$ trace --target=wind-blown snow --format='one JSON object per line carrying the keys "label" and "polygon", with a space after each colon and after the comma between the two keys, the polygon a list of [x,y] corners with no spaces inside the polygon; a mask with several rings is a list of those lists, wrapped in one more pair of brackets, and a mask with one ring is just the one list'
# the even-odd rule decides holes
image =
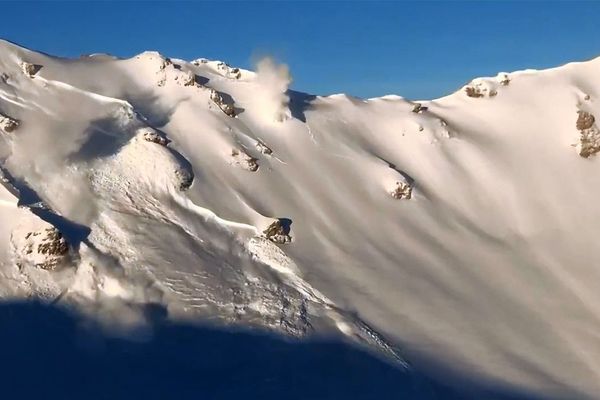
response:
{"label": "wind-blown snow", "polygon": [[[202,58],[190,63],[148,51],[130,59],[91,56],[75,60],[55,58],[0,42],[0,114],[20,122],[15,129],[1,128],[0,159],[5,178],[0,193],[0,293],[4,299],[37,297],[78,306],[102,319],[133,324],[144,320],[135,310],[149,303],[164,306],[170,318],[249,326],[299,337],[321,334],[338,335],[375,350],[401,367],[419,366],[421,359],[436,359],[446,370],[507,384],[552,398],[595,398],[600,391],[600,270],[596,265],[600,256],[599,167],[594,145],[598,131],[591,117],[577,124],[580,113],[600,114],[600,59],[542,71],[524,71],[477,79],[448,97],[417,103],[395,96],[364,100],[345,95],[322,97],[287,91],[291,79],[287,68],[263,60],[256,74]],[[53,270],[38,267],[50,256],[20,245],[28,234],[55,226],[70,244],[66,261]],[[24,73],[21,62],[41,67],[34,73]]]}
{"label": "wind-blown snow", "polygon": [[260,89],[256,91],[256,98],[255,102],[261,113],[266,116],[272,115],[274,120],[280,122],[289,117],[289,97],[287,91],[292,79],[287,65],[276,65],[273,59],[268,57],[260,60],[257,64],[257,71],[256,82],[260,85]]}

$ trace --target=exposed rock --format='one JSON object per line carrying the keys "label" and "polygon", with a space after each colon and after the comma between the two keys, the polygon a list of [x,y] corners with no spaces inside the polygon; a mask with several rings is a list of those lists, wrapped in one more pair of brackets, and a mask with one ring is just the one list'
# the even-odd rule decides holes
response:
{"label": "exposed rock", "polygon": [[498,83],[486,78],[477,78],[470,82],[465,88],[465,92],[468,97],[477,98],[489,97],[493,97],[497,95]]}
{"label": "exposed rock", "polygon": [[223,62],[219,62],[217,65],[217,69],[223,72],[223,75],[228,78],[233,79],[240,79],[241,77],[241,72],[239,68],[233,68],[227,64]]}
{"label": "exposed rock", "polygon": [[229,72],[229,76],[234,78],[235,79],[240,79],[241,77],[241,72],[239,68],[231,68]]}
{"label": "exposed rock", "polygon": [[167,66],[173,65],[172,60],[171,62],[170,58],[165,57],[162,61],[160,65],[159,64],[159,68],[161,71],[166,69]]}
{"label": "exposed rock", "polygon": [[188,71],[183,77],[182,82],[183,86],[194,86],[196,83],[196,75],[190,71]]}
{"label": "exposed rock", "polygon": [[576,128],[579,130],[589,129],[590,128],[594,125],[595,121],[595,117],[590,113],[583,111],[578,111],[578,117],[576,123]]}
{"label": "exposed rock", "polygon": [[465,89],[466,95],[469,97],[475,98],[479,98],[484,97],[484,95],[481,91],[480,88],[471,86],[466,86]]}
{"label": "exposed rock", "polygon": [[394,188],[390,191],[390,195],[395,199],[411,199],[412,195],[412,186],[410,183],[406,182],[396,182],[396,184]]}
{"label": "exposed rock", "polygon": [[216,90],[212,89],[211,88],[210,95],[210,99],[215,103],[219,105],[223,103],[223,99],[222,97]]}
{"label": "exposed rock", "polygon": [[477,78],[473,80],[467,85],[464,88],[465,92],[468,97],[475,98],[494,97],[498,95],[502,86],[506,86],[511,82],[507,73],[499,73],[495,79],[491,78]]}
{"label": "exposed rock", "polygon": [[497,77],[498,82],[503,86],[508,86],[510,82],[510,79],[508,74],[506,73],[499,73]]}
{"label": "exposed rock", "polygon": [[158,75],[157,86],[161,87],[165,86],[167,78],[167,70],[166,72],[167,67],[173,65],[172,61],[168,58],[166,58],[160,55],[158,55],[160,58],[160,63],[158,69],[159,70],[155,73]]}
{"label": "exposed rock", "polygon": [[232,104],[230,104],[226,103],[220,93],[213,89],[211,89],[210,95],[210,99],[227,115],[231,117],[235,117],[235,110]]}
{"label": "exposed rock", "polygon": [[185,86],[196,86],[196,75],[192,72],[190,71],[186,72],[180,71],[181,67],[177,65],[175,65],[176,69],[177,69],[176,74],[174,80],[179,84]]}
{"label": "exposed rock", "polygon": [[417,113],[421,113],[425,111],[427,111],[428,107],[424,106],[423,105],[419,103],[415,103],[414,108],[413,106],[412,112]]}
{"label": "exposed rock", "polygon": [[204,58],[200,58],[192,61],[192,64],[196,66],[201,66],[199,65],[204,64],[208,63],[208,60]]}
{"label": "exposed rock", "polygon": [[235,117],[235,111],[234,107],[230,104],[223,104],[220,108],[225,114],[231,117]]}
{"label": "exposed rock", "polygon": [[37,267],[47,270],[54,270],[59,266],[65,263],[68,260],[69,246],[62,234],[54,226],[40,231],[28,232],[25,236],[21,253],[21,257]]}
{"label": "exposed rock", "polygon": [[256,158],[250,156],[244,151],[240,149],[235,149],[235,148],[231,150],[231,155],[234,161],[234,164],[239,166],[244,169],[248,171],[254,172],[258,170],[259,166]]}
{"label": "exposed rock", "polygon": [[31,78],[32,77],[37,74],[42,67],[41,65],[38,65],[25,62],[21,62],[20,66],[25,75],[26,75]]}
{"label": "exposed rock", "polygon": [[290,232],[289,224],[284,224],[281,219],[277,219],[266,228],[263,232],[266,238],[275,243],[280,244],[284,244],[289,243],[293,240],[289,234]]}
{"label": "exposed rock", "polygon": [[3,83],[7,83],[10,77],[9,76],[7,73],[2,73],[0,76],[0,81]]}
{"label": "exposed rock", "polygon": [[597,153],[600,149],[600,132],[595,123],[595,118],[591,113],[583,111],[578,111],[578,117],[576,123],[576,127],[580,132],[579,155],[582,157],[587,158]]}
{"label": "exposed rock", "polygon": [[257,150],[263,154],[268,155],[272,154],[272,149],[268,147],[265,143],[261,141],[257,141],[256,145],[255,146]]}
{"label": "exposed rock", "polygon": [[158,144],[163,146],[167,146],[169,140],[163,137],[157,132],[149,128],[149,129],[145,130],[143,134],[143,136],[144,140]]}
{"label": "exposed rock", "polygon": [[600,134],[597,129],[581,131],[580,142],[580,146],[579,155],[585,158],[587,158],[597,153],[600,149]]}
{"label": "exposed rock", "polygon": [[179,190],[184,191],[190,188],[193,182],[194,177],[192,173],[184,169],[179,169],[175,171],[175,174],[178,180],[179,184]]}
{"label": "exposed rock", "polygon": [[10,117],[0,114],[0,128],[5,131],[5,132],[10,133],[14,131],[19,127],[20,123],[19,121]]}

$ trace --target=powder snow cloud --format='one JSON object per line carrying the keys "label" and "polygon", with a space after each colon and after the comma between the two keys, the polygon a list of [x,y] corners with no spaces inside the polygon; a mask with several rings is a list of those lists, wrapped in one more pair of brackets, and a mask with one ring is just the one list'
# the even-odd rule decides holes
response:
{"label": "powder snow cloud", "polygon": [[287,94],[288,87],[292,81],[288,66],[284,64],[278,64],[270,57],[266,57],[259,60],[256,66],[257,74],[257,81],[262,89],[259,94],[257,101],[261,111],[268,115],[272,115],[274,120],[280,122],[290,117],[289,104],[289,97]]}

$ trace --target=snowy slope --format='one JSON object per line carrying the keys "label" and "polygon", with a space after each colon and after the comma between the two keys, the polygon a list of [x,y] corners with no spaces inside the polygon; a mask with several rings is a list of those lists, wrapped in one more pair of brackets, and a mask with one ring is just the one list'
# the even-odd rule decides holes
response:
{"label": "snowy slope", "polygon": [[[600,97],[600,59],[544,71],[525,71],[477,79],[448,97],[419,103],[395,96],[364,100],[345,95],[322,97],[288,91],[288,71],[265,60],[256,73],[201,59],[186,63],[150,51],[126,60],[99,55],[73,60],[52,57],[0,42],[0,112],[5,118],[0,136],[1,167],[6,177],[0,203],[2,228],[0,293],[5,299],[38,297],[80,307],[113,324],[143,324],[143,314],[134,312],[142,304],[160,304],[166,308],[170,318],[257,327],[292,336],[337,335],[374,350],[401,367],[436,362],[446,377],[461,373],[555,398],[596,398],[600,390],[600,269],[600,248],[595,244],[600,232],[600,166],[595,155],[600,141],[594,119]],[[55,226],[70,246],[53,268],[39,267],[49,256],[36,250],[27,255],[26,234]]]}

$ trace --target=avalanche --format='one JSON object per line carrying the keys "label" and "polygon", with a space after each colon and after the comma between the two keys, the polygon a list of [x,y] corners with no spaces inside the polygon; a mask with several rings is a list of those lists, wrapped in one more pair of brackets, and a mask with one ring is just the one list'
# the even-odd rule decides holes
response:
{"label": "avalanche", "polygon": [[110,302],[112,311],[98,316],[115,324],[143,323],[143,318],[123,317],[115,305],[161,304],[173,320],[200,320],[223,325],[249,326],[291,336],[338,335],[375,351],[400,367],[418,367],[433,358],[447,375],[462,373],[554,398],[592,398],[600,392],[600,271],[595,263],[600,259],[599,165],[600,135],[593,116],[600,111],[600,59],[539,71],[529,70],[476,79],[446,98],[415,102],[394,95],[364,100],[345,95],[313,96],[289,90],[290,77],[287,68],[265,61],[256,73],[201,58],[190,63],[148,51],[126,60],[100,54],[65,60],[0,42],[0,166],[4,176],[0,190],[0,297],[6,300],[36,298],[93,311]]}

